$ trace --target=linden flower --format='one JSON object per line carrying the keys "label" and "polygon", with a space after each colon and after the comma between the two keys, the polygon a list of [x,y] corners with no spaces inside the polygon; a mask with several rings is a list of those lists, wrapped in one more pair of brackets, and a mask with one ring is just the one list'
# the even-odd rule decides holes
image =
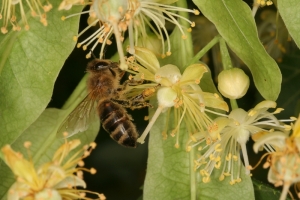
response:
{"label": "linden flower", "polygon": [[[162,45],[162,56],[171,55],[171,51],[169,35],[165,26],[166,21],[170,22],[178,27],[182,34],[182,38],[186,39],[185,31],[191,31],[180,24],[176,19],[181,19],[189,23],[192,27],[196,25],[188,19],[186,19],[173,11],[187,12],[199,14],[199,11],[167,5],[176,1],[168,1],[165,4],[159,3],[155,0],[94,0],[91,4],[90,11],[79,13],[77,14],[89,13],[90,16],[88,22],[90,25],[77,35],[74,39],[76,40],[86,31],[91,27],[98,24],[99,28],[90,36],[84,40],[78,43],[77,48],[82,46],[85,51],[90,44],[94,43],[90,50],[93,51],[98,44],[102,44],[100,52],[100,59],[102,59],[105,46],[113,43],[108,39],[114,34],[115,36],[118,52],[120,59],[120,68],[126,70],[128,67],[125,60],[122,44],[124,40],[124,34],[128,29],[129,39],[129,53],[134,54],[134,45],[138,45],[138,37],[147,37],[147,26],[154,32],[161,41]],[[165,46],[164,39],[164,35],[166,38],[167,47]],[[90,51],[87,56],[88,57],[92,56]],[[74,15],[63,17],[63,19],[73,16]]]}
{"label": "linden flower", "polygon": [[[84,162],[81,160],[90,154],[91,149],[94,149],[96,145],[93,142],[90,147],[86,146],[82,149],[78,150],[77,152],[71,153],[74,149],[80,145],[80,140],[76,139],[68,142],[66,141],[55,153],[51,161],[44,164],[37,168],[36,169],[30,157],[27,161],[21,153],[13,151],[8,144],[1,149],[4,155],[4,161],[9,166],[16,177],[16,181],[9,190],[8,195],[8,200],[25,199],[31,200],[36,199],[47,199],[51,200],[68,199],[91,199],[84,196],[86,192],[95,195],[96,195],[101,199],[105,199],[104,195],[81,189],[77,189],[77,187],[81,187],[85,188],[86,184],[82,178],[83,171],[87,171],[93,174],[97,172],[94,168],[89,169],[83,168]],[[31,143],[29,142],[25,142],[24,146],[29,150]],[[78,163],[79,167],[75,168]]]}
{"label": "linden flower", "polygon": [[[204,64],[195,64],[188,66],[182,74],[181,74],[177,66],[170,64],[160,67],[158,61],[153,53],[146,49],[136,47],[135,51],[137,61],[145,67],[143,67],[135,62],[129,61],[129,71],[136,75],[132,78],[135,80],[144,80],[151,81],[151,83],[135,86],[128,92],[131,96],[138,94],[142,90],[146,90],[152,87],[152,88],[158,85],[160,86],[157,92],[158,107],[156,111],[142,135],[138,140],[138,142],[143,143],[145,138],[159,115],[168,110],[168,118],[169,118],[172,109],[174,111],[175,127],[171,134],[172,138],[176,136],[176,142],[175,147],[179,148],[179,132],[181,123],[185,121],[187,132],[192,134],[198,131],[206,130],[207,127],[212,121],[206,113],[206,111],[211,112],[207,107],[215,108],[228,111],[228,107],[226,103],[215,94],[203,92],[198,84],[199,84],[203,74],[208,71]],[[165,139],[167,136],[168,123],[169,119],[168,119],[163,134]]]}
{"label": "linden flower", "polygon": [[[282,109],[278,108],[272,113],[266,111],[270,108],[276,108],[276,103],[272,101],[262,101],[249,111],[247,112],[239,108],[232,110],[228,117],[220,117],[215,119],[213,124],[207,129],[210,138],[206,139],[208,145],[205,147],[206,151],[199,159],[195,161],[195,168],[200,168],[200,173],[203,177],[203,182],[207,182],[210,180],[210,176],[214,168],[220,169],[222,166],[221,175],[218,180],[223,180],[226,176],[230,176],[230,183],[231,185],[241,181],[240,175],[241,171],[240,149],[242,150],[243,160],[246,167],[246,174],[250,174],[248,169],[249,163],[246,147],[246,143],[251,135],[264,131],[272,131],[275,129],[283,130],[281,129],[289,130],[290,126],[282,126],[273,114],[279,113]],[[191,147],[202,142],[201,140]]]}
{"label": "linden flower", "polygon": [[[27,19],[26,12],[24,11],[24,7],[25,5],[23,4],[24,0],[3,0],[0,15],[0,20],[2,19],[3,20],[3,24],[1,28],[1,32],[5,35],[8,31],[7,29],[9,25],[10,24],[11,24],[14,31],[20,31],[21,29],[20,25],[17,23],[18,19],[15,12],[17,4],[19,4],[20,10],[21,19],[24,25],[25,30],[29,30],[29,25]],[[25,3],[29,8],[31,12],[31,16],[40,18],[40,22],[45,26],[47,26],[46,12],[47,12],[52,9],[52,5],[47,1],[47,5],[42,5],[42,3],[38,0],[32,0],[30,1],[26,0]]]}
{"label": "linden flower", "polygon": [[270,167],[268,175],[268,181],[274,184],[276,188],[278,186],[283,186],[282,192],[279,200],[285,200],[290,187],[292,184],[300,182],[300,120],[299,116],[293,128],[293,132],[289,137],[287,133],[277,132],[266,134],[259,138],[255,143],[253,147],[255,152],[259,152],[258,151],[262,145],[270,144],[275,147],[275,151],[264,154],[267,156],[267,160],[263,167],[266,168]]}

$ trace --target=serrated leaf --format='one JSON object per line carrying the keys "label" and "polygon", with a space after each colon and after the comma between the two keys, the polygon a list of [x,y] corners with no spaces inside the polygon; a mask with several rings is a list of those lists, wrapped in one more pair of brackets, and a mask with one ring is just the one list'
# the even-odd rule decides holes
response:
{"label": "serrated leaf", "polygon": [[236,54],[240,58],[241,58],[251,71],[256,86],[261,95],[266,99],[271,100],[276,100],[281,90],[281,73],[276,63],[267,53],[259,40],[254,20],[251,13],[250,7],[245,2],[238,0],[217,0],[213,1],[207,0],[193,0],[200,10],[209,20],[213,22],[221,36],[222,36],[230,47]]}
{"label": "serrated leaf", "polygon": [[[67,112],[65,110],[51,109],[46,109],[36,121],[13,143],[12,148],[16,151],[22,152],[25,158],[29,158],[27,156],[26,150],[23,146],[25,141],[30,141],[32,144],[30,148],[31,157],[36,167],[46,162],[49,162],[57,149],[65,141],[62,139],[56,138],[56,132],[57,128],[62,122],[66,116]],[[7,192],[11,185],[15,182],[15,178],[13,174],[6,164],[2,161],[0,161],[0,199],[4,200]],[[79,138],[81,141],[81,147],[84,145],[94,141],[99,129],[99,121],[96,121],[90,125],[88,130],[75,136],[68,139],[68,141]]]}
{"label": "serrated leaf", "polygon": [[299,11],[300,3],[298,0],[277,0],[277,6],[280,14],[290,34],[297,45],[299,48],[300,46],[300,15]]}
{"label": "serrated leaf", "polygon": [[30,26],[30,31],[25,31],[15,32],[11,31],[5,35],[1,35],[0,50],[0,69],[2,69],[0,79],[0,126],[1,130],[0,135],[1,139],[0,146],[4,144],[11,143],[16,140],[21,133],[37,119],[39,115],[43,112],[51,98],[54,84],[60,70],[75,44],[71,37],[76,34],[78,29],[78,21],[79,17],[74,17],[64,21],[60,19],[62,15],[66,15],[71,12],[79,12],[82,8],[81,6],[75,7],[69,12],[59,12],[57,9],[59,1],[52,1],[53,9],[47,13],[48,26],[44,27],[36,18],[29,17],[28,22]]}

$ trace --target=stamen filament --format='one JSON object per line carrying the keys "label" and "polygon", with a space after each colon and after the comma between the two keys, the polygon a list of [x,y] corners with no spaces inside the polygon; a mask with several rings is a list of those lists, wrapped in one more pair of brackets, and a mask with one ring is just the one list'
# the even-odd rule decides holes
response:
{"label": "stamen filament", "polygon": [[141,143],[142,145],[144,142],[146,141],[144,141],[147,135],[154,124],[157,118],[158,118],[162,111],[164,107],[160,106],[159,105],[156,111],[151,119],[151,120],[146,128],[142,134],[137,140],[137,142]]}
{"label": "stamen filament", "polygon": [[64,19],[68,19],[68,18],[80,15],[88,13],[90,13],[89,9],[88,11],[84,11],[79,13],[75,13],[64,17]]}
{"label": "stamen filament", "polygon": [[245,142],[244,144],[243,142],[241,145],[240,143],[241,147],[243,156],[243,159],[245,164],[245,168],[246,172],[245,170],[246,175],[249,175],[250,173],[249,168],[248,170],[249,163],[247,151]]}

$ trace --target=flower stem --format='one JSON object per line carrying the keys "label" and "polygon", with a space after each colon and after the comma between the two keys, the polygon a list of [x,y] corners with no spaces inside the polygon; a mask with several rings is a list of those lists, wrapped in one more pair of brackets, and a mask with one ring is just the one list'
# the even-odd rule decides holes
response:
{"label": "flower stem", "polygon": [[220,49],[222,61],[224,70],[229,69],[233,67],[232,64],[230,56],[228,50],[225,40],[222,37],[220,40]]}
{"label": "flower stem", "polygon": [[230,103],[232,111],[234,109],[235,109],[239,108],[238,107],[237,101],[234,99],[230,99]]}
{"label": "flower stem", "polygon": [[213,39],[200,51],[190,60],[186,66],[188,66],[197,62],[213,47],[216,43],[218,43],[221,37],[220,35],[216,36],[215,35],[214,39]]}
{"label": "flower stem", "polygon": [[288,192],[289,190],[290,184],[286,183],[283,185],[283,187],[282,192],[279,200],[285,200]]}
{"label": "flower stem", "polygon": [[194,150],[196,148],[192,148],[190,151],[190,186],[191,198],[189,199],[194,200],[196,200],[196,176],[194,168],[194,153],[195,155]]}

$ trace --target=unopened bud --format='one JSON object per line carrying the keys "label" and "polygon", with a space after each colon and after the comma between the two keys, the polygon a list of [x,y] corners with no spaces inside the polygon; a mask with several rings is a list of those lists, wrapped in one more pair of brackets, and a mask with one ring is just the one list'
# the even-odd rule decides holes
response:
{"label": "unopened bud", "polygon": [[231,69],[222,71],[219,75],[218,78],[218,88],[220,92],[223,96],[228,98],[231,99],[238,99],[244,96],[246,93],[249,87],[250,81],[249,82],[249,78],[244,72],[244,71],[238,68],[233,68]]}

